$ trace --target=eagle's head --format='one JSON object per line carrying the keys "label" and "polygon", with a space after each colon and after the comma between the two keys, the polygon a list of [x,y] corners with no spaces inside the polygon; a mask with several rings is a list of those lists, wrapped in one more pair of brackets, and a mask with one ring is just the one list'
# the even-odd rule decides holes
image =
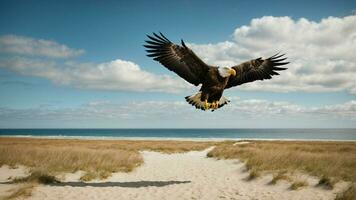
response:
{"label": "eagle's head", "polygon": [[236,76],[236,71],[233,69],[229,67],[218,67],[218,69],[219,75],[225,78],[230,76],[233,75],[231,76]]}

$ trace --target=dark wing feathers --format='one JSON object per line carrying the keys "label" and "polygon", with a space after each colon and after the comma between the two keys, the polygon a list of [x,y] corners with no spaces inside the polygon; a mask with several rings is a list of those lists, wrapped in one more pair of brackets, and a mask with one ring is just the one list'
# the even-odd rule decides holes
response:
{"label": "dark wing feathers", "polygon": [[280,74],[276,71],[286,70],[288,68],[278,67],[290,63],[284,61],[288,58],[282,57],[286,54],[278,55],[280,54],[276,54],[272,56],[271,57],[264,60],[262,58],[258,58],[250,61],[245,62],[239,65],[231,67],[236,71],[236,76],[231,76],[225,89],[246,83],[248,82],[252,82],[258,80],[271,79],[273,75],[278,75]]}
{"label": "dark wing feathers", "polygon": [[193,51],[186,46],[183,40],[181,42],[182,46],[177,45],[173,43],[168,39],[161,33],[159,35],[153,32],[153,36],[147,35],[150,40],[145,40],[146,44],[144,46],[148,52],[147,56],[151,57],[155,60],[159,62],[163,65],[170,70],[175,72],[181,77],[187,81],[197,86],[198,85],[203,82],[204,79],[209,68],[209,66],[202,61]]}
{"label": "dark wing feathers", "polygon": [[[154,33],[146,36],[150,39],[145,41],[147,43],[143,46],[146,47],[147,55],[160,63],[170,70],[174,72],[187,81],[197,86],[198,85],[203,82],[208,71],[211,66],[206,64],[190,49],[186,46],[183,40],[181,40],[181,46],[173,43],[161,33],[158,34]],[[285,61],[286,59],[283,54],[281,55],[278,53],[266,59],[258,58],[232,67],[236,72],[236,76],[231,76],[225,88],[225,89],[246,83],[258,80],[271,79],[275,75],[279,75],[278,71],[287,69],[288,68],[278,67],[290,63]]]}

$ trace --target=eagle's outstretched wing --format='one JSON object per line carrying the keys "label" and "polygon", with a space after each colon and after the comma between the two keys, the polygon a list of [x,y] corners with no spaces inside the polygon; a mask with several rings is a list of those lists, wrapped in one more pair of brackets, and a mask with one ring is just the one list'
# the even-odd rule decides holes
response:
{"label": "eagle's outstretched wing", "polygon": [[262,58],[258,58],[254,60],[248,61],[238,65],[232,67],[236,72],[236,76],[230,76],[229,80],[225,88],[225,89],[246,83],[256,81],[256,80],[271,79],[273,75],[280,75],[276,71],[286,70],[288,68],[276,67],[278,66],[285,65],[289,63],[290,62],[282,62],[287,58],[283,58],[284,54],[280,55],[276,54],[276,55],[272,56],[269,58],[263,60]]}
{"label": "eagle's outstretched wing", "polygon": [[153,36],[147,35],[150,40],[145,40],[146,44],[143,46],[147,48],[146,51],[148,52],[147,56],[152,57],[163,65],[170,70],[174,72],[187,81],[197,86],[202,83],[207,72],[208,72],[209,66],[202,61],[193,51],[186,46],[183,40],[181,42],[182,46],[177,45],[168,40],[161,32],[160,35],[153,33]]}

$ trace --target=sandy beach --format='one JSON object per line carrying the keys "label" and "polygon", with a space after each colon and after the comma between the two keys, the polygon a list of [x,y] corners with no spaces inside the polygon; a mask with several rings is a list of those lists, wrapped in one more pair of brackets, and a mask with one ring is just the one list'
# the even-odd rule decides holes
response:
{"label": "sandy beach", "polygon": [[[230,160],[218,160],[214,158],[208,158],[207,154],[213,147],[200,151],[191,151],[183,153],[163,154],[163,153],[148,151],[140,151],[143,157],[144,163],[131,172],[125,173],[122,172],[114,173],[108,178],[103,180],[95,180],[84,182],[79,179],[84,172],[80,171],[73,173],[64,173],[56,177],[62,182],[44,185],[40,184],[35,186],[30,197],[19,197],[18,199],[40,200],[75,199],[79,200],[94,199],[187,199],[244,199],[248,200],[257,199],[311,199],[309,200],[317,199],[328,200],[335,199],[337,193],[345,189],[347,183],[343,182],[338,182],[332,190],[328,190],[316,186],[319,180],[310,176],[302,175],[299,178],[308,182],[308,186],[295,190],[290,189],[291,183],[287,181],[280,181],[275,185],[270,184],[272,179],[272,175],[267,174],[253,180],[248,180],[249,174],[245,164],[236,159]],[[26,176],[27,168],[23,167],[12,169],[3,165],[0,169],[0,192],[4,197],[16,188],[21,186],[21,184],[6,184],[11,177],[22,176]]]}

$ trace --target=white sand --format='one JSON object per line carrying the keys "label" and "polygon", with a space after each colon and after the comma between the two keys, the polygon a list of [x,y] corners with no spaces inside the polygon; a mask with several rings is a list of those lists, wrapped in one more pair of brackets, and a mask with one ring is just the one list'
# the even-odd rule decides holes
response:
{"label": "white sand", "polygon": [[[346,183],[337,184],[334,190],[327,190],[315,186],[317,179],[313,179],[307,176],[301,178],[309,182],[309,186],[296,191],[289,190],[290,183],[284,181],[280,182],[276,185],[269,185],[273,176],[265,176],[256,180],[249,181],[245,180],[248,175],[243,164],[235,160],[217,160],[210,158],[206,158],[207,150],[199,152],[192,152],[180,154],[164,154],[153,152],[142,152],[144,158],[145,164],[130,173],[116,173],[106,180],[83,183],[78,180],[82,172],[65,175],[64,183],[57,185],[42,185],[38,186],[34,189],[33,196],[29,198],[34,200],[69,199],[83,200],[98,199],[106,200],[113,199],[117,200],[138,199],[146,200],[151,199],[245,199],[258,199],[264,200],[273,199],[299,199],[303,200],[324,199],[334,199],[336,193],[340,191],[344,188]],[[7,173],[10,169],[0,168],[0,174]],[[1,184],[0,188],[4,188],[8,184]]]}
{"label": "white sand", "polygon": [[0,169],[0,199],[2,199],[10,194],[17,188],[22,186],[19,184],[2,184],[8,182],[11,178],[20,177],[24,177],[28,175],[28,172],[26,168],[22,166],[20,166],[14,169],[15,168],[10,168],[7,166],[2,166]]}

